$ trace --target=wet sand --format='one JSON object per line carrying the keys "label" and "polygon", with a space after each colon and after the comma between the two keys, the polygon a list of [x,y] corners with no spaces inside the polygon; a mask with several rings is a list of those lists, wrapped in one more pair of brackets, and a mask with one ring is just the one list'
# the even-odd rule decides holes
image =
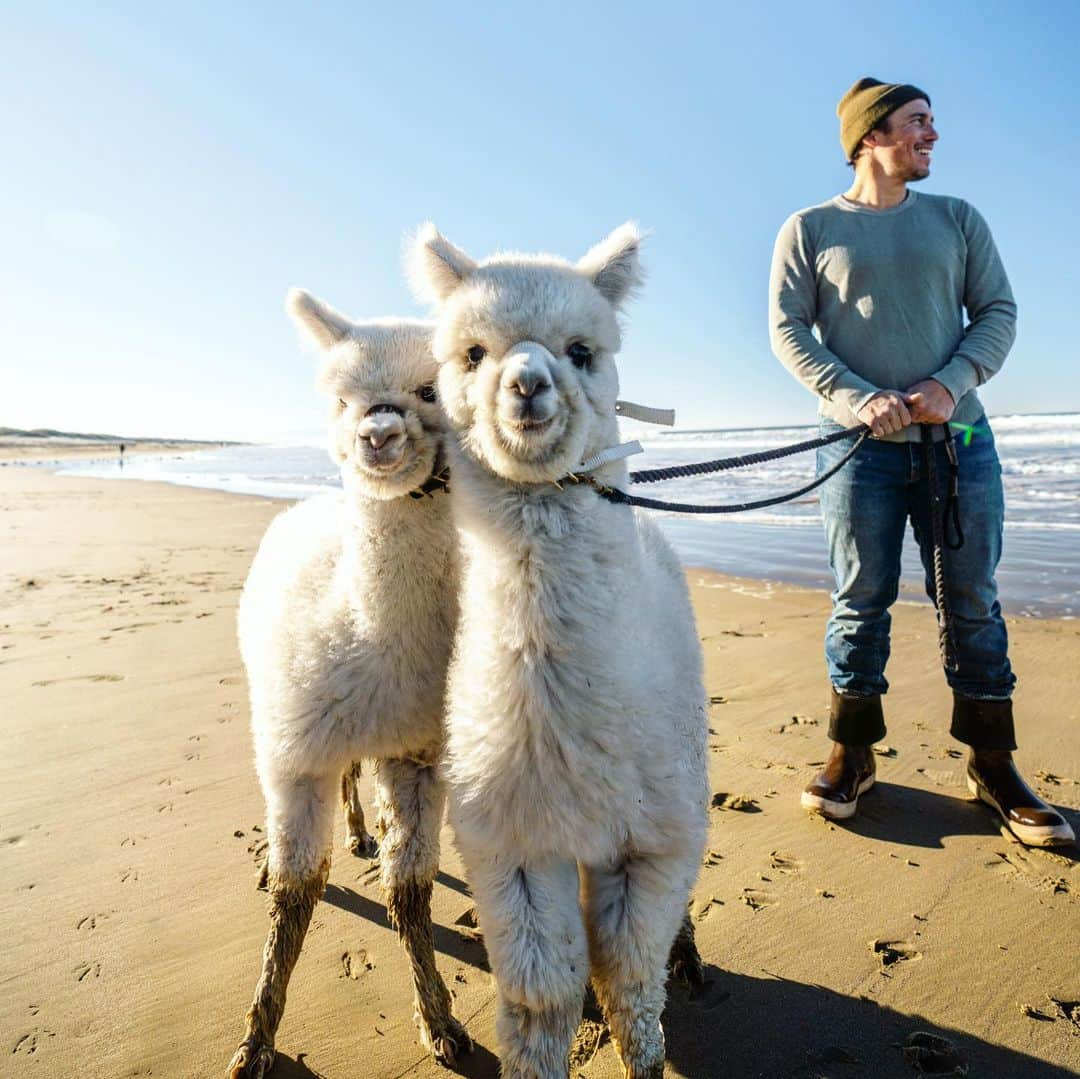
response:
{"label": "wet sand", "polygon": [[[235,607],[251,555],[280,502],[166,485],[57,477],[40,468],[0,469],[0,695],[7,752],[0,754],[0,981],[0,1075],[209,1077],[224,1076],[258,973],[266,926],[265,897],[253,887],[263,838],[262,803],[251,762],[245,686],[235,641]],[[1080,1072],[1080,854],[1027,850],[1002,835],[989,811],[966,799],[961,749],[947,736],[949,697],[939,672],[933,618],[926,605],[900,605],[895,612],[887,734],[876,790],[864,798],[856,821],[842,828],[801,812],[797,793],[827,749],[821,632],[829,601],[823,592],[688,571],[707,663],[713,808],[709,848],[695,892],[694,918],[710,981],[699,994],[673,984],[665,1018],[670,1076],[913,1076],[900,1046],[920,1029],[948,1037],[976,1077],[1050,1077]],[[372,863],[348,854],[339,822],[330,881],[291,984],[274,1076],[443,1076],[420,1047],[413,1024],[408,966],[387,923]],[[1080,828],[1080,622],[1010,618],[1023,770]],[[493,995],[481,945],[463,923],[472,904],[446,829],[442,872],[433,900],[439,965],[478,1046],[461,1069],[467,1075],[495,1077]],[[622,1075],[612,1047],[595,1024],[596,1053],[584,1037],[572,1074],[597,1079]]]}

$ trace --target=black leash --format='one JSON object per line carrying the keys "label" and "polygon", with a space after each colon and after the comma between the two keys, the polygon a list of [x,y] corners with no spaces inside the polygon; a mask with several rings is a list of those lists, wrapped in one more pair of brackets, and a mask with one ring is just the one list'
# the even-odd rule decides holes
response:
{"label": "black leash", "polygon": [[[947,424],[943,425],[945,446],[949,464],[949,486],[943,502],[941,493],[936,456],[933,446],[933,424],[921,424],[921,451],[929,485],[933,547],[932,566],[939,635],[939,649],[943,666],[950,672],[958,671],[958,663],[953,625],[946,584],[945,549],[957,550],[963,545],[964,539],[959,517],[958,494],[958,458],[951,430]],[[948,536],[950,524],[955,534],[954,539]]]}
{"label": "black leash", "polygon": [[593,487],[599,495],[612,503],[689,514],[712,514],[733,513],[765,508],[793,500],[815,489],[834,475],[854,456],[871,432],[867,425],[859,425],[827,436],[772,450],[688,465],[634,472],[629,475],[630,483],[649,483],[734,469],[778,459],[834,443],[849,438],[856,437],[855,443],[839,462],[808,484],[792,492],[766,499],[738,504],[710,505],[675,503],[637,496],[602,483],[589,474],[570,474],[558,481],[558,485],[583,484]]}

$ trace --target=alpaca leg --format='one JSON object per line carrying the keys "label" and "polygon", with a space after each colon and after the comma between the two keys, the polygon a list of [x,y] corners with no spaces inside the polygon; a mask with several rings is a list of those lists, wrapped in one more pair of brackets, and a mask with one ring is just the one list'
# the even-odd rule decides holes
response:
{"label": "alpaca leg", "polygon": [[692,989],[702,987],[705,982],[704,965],[696,944],[695,930],[690,913],[686,911],[669,955],[668,966],[671,976],[680,980]]}
{"label": "alpaca leg", "polygon": [[687,893],[678,883],[689,876],[683,867],[670,859],[633,857],[614,869],[587,868],[585,875],[585,895],[593,984],[624,1066],[627,1079],[662,1079],[664,1063],[664,1037],[660,1020],[665,1000],[666,964],[677,933],[685,917]]}
{"label": "alpaca leg", "polygon": [[378,851],[376,840],[366,830],[363,810],[358,788],[358,784],[361,774],[361,761],[355,761],[341,776],[341,798],[346,824],[346,845],[350,852],[359,857],[374,858]]}
{"label": "alpaca leg", "polygon": [[471,887],[476,898],[479,921],[498,991],[496,1029],[503,1079],[567,1079],[569,1049],[581,1017],[585,984],[588,976],[588,952],[579,900],[578,866],[572,861],[549,860],[524,864],[511,857],[473,859],[463,848]]}
{"label": "alpaca leg", "polygon": [[422,1042],[440,1064],[452,1065],[459,1053],[470,1051],[472,1044],[465,1029],[452,1015],[450,994],[436,967],[431,910],[433,883],[438,869],[439,837],[445,802],[445,787],[436,777],[435,768],[404,760],[379,760],[375,766],[380,838],[380,866],[389,919],[397,931],[411,965],[414,981],[414,1007]]}
{"label": "alpaca leg", "polygon": [[246,1017],[247,1033],[229,1064],[229,1079],[260,1079],[268,1072],[274,1061],[274,1042],[285,1004],[287,986],[317,902],[324,890],[328,873],[333,808],[333,778],[294,780],[268,800],[268,824],[269,848],[267,857],[270,927],[264,950],[262,969],[253,1000]]}

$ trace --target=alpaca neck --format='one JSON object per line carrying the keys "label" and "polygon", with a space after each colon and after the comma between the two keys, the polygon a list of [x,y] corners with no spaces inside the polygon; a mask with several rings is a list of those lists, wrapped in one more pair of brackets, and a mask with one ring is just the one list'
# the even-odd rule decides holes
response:
{"label": "alpaca neck", "polygon": [[352,493],[347,496],[341,567],[348,579],[357,604],[370,608],[374,599],[395,603],[406,593],[432,589],[439,578],[448,579],[455,539],[450,517],[449,499],[445,492],[416,500],[408,495],[386,500],[367,498]]}

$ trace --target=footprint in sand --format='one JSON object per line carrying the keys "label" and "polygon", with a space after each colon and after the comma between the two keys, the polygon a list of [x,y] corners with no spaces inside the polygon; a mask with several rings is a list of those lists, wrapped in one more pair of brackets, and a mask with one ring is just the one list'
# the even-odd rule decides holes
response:
{"label": "footprint in sand", "polygon": [[77,982],[82,983],[88,980],[97,979],[101,976],[101,961],[93,961],[89,963],[81,963],[74,968],[72,972],[75,973]]}
{"label": "footprint in sand", "polygon": [[96,683],[107,682],[119,682],[123,680],[125,676],[118,674],[92,674],[94,675],[75,676],[53,679],[34,681],[31,685],[44,687],[65,682],[80,681],[87,681]]}
{"label": "footprint in sand", "polygon": [[127,869],[120,874],[120,883],[136,882],[139,878],[139,874],[137,870],[133,869]]}
{"label": "footprint in sand", "polygon": [[92,932],[97,928],[98,920],[107,918],[107,914],[90,914],[79,919],[75,927],[77,931],[88,932]]}
{"label": "footprint in sand", "polygon": [[888,940],[876,938],[869,942],[870,950],[878,956],[882,970],[901,962],[921,960],[922,955],[910,942],[899,940]]}
{"label": "footprint in sand", "polygon": [[184,755],[184,760],[190,762],[194,761],[201,760],[201,754],[195,752],[191,752]]}
{"label": "footprint in sand", "polygon": [[716,911],[716,909],[724,905],[724,901],[714,895],[707,895],[695,904],[693,917],[697,920],[703,920]]}
{"label": "footprint in sand", "polygon": [[365,974],[375,968],[375,964],[365,949],[355,949],[344,952],[341,957],[342,976],[354,980],[358,980]]}
{"label": "footprint in sand", "polygon": [[754,889],[744,889],[739,898],[741,902],[749,906],[754,913],[771,906],[777,905],[779,901],[774,895],[766,892]]}
{"label": "footprint in sand", "polygon": [[995,852],[995,858],[983,864],[993,871],[1004,871],[1009,878],[1018,880],[1037,890],[1073,897],[1080,893],[1080,886],[1070,878],[1072,874],[1061,874],[1060,869],[1071,870],[1075,867],[1072,860],[1052,852],[1029,848]]}
{"label": "footprint in sand", "polygon": [[17,1041],[12,1051],[13,1055],[33,1056],[45,1045],[44,1039],[56,1037],[55,1032],[42,1028],[23,1034]]}
{"label": "footprint in sand", "polygon": [[747,795],[719,791],[714,793],[711,802],[712,807],[724,810],[729,810],[747,813],[762,812],[755,799]]}
{"label": "footprint in sand", "polygon": [[234,686],[240,684],[241,680],[238,676],[227,676],[220,679],[219,680],[218,684],[222,686]]}
{"label": "footprint in sand", "polygon": [[802,872],[804,866],[804,862],[793,855],[780,851],[773,851],[770,855],[770,869],[787,874],[796,874]]}

